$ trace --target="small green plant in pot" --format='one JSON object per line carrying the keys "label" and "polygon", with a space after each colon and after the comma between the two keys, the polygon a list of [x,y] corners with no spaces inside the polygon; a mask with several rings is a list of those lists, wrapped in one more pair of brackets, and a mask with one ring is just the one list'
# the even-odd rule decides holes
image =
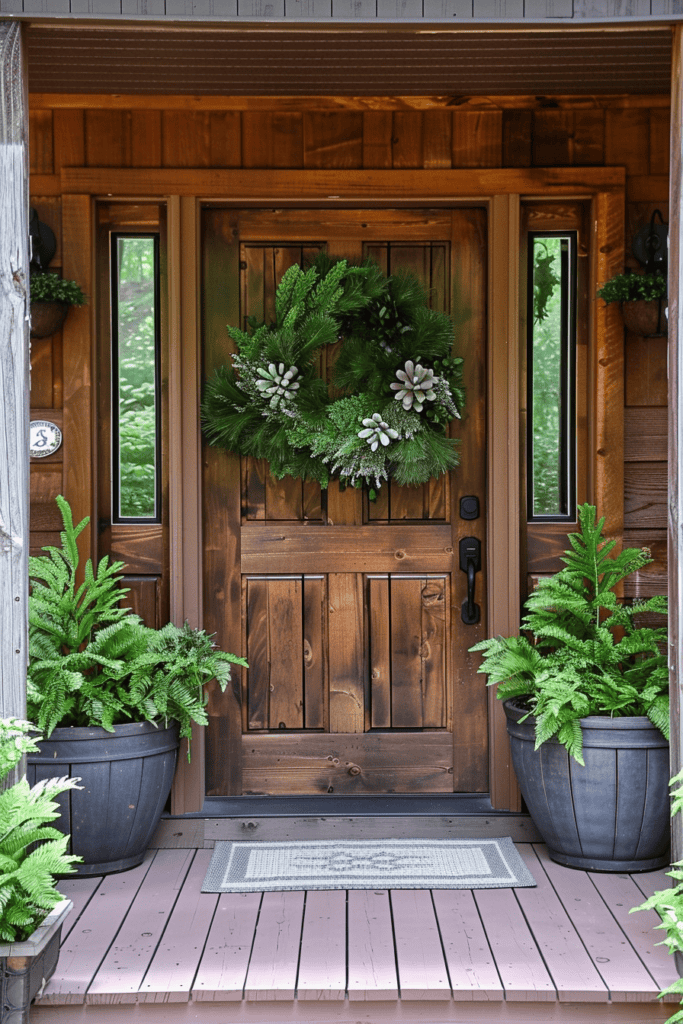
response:
{"label": "small green plant in pot", "polygon": [[31,275],[30,282],[31,312],[31,336],[35,338],[49,337],[61,329],[71,306],[83,306],[87,301],[86,295],[74,280],[64,279],[54,272],[36,272]]}
{"label": "small green plant in pot", "polygon": [[62,898],[56,886],[56,876],[72,873],[76,858],[66,852],[68,838],[51,825],[59,815],[58,796],[76,787],[79,779],[48,778],[31,787],[25,777],[8,786],[8,776],[27,752],[37,749],[33,724],[16,718],[0,719],[0,779],[4,788],[0,793],[0,986],[3,996],[0,1008],[0,1024],[28,1020],[29,1005],[42,985],[54,972],[58,958],[62,924],[71,909],[71,902]]}
{"label": "small green plant in pot", "polygon": [[[28,712],[45,734],[39,754],[28,762],[78,763],[85,791],[72,796],[64,830],[72,833],[73,849],[85,859],[80,874],[95,874],[132,867],[141,861],[165,803],[175,770],[178,736],[188,739],[188,758],[192,723],[208,724],[206,684],[215,678],[223,691],[228,684],[231,664],[246,665],[244,659],[218,650],[205,631],[169,624],[158,630],[146,627],[130,609],[120,606],[125,590],[119,581],[124,564],[103,558],[95,570],[90,560],[86,564],[83,584],[77,585],[78,556],[77,539],[88,519],[74,526],[69,505],[60,495],[57,500],[63,519],[62,546],[45,548],[46,554],[29,560],[32,585],[29,614],[30,661],[27,685]],[[97,779],[103,759],[111,761],[112,782],[105,799]],[[140,790],[140,775],[150,780],[150,791]],[[86,769],[89,762],[94,765],[92,783]]]}
{"label": "small green plant in pot", "polygon": [[638,274],[629,272],[617,275],[608,281],[598,290],[597,295],[607,304],[619,302],[626,328],[633,333],[643,336],[659,336],[667,334],[667,324],[665,311],[667,291],[667,279],[662,273],[652,273]]}
{"label": "small green plant in pot", "polygon": [[636,616],[645,613],[666,615],[666,597],[659,596],[627,606],[620,603],[614,590],[621,581],[651,561],[647,550],[629,549],[613,556],[614,542],[603,539],[604,519],[597,520],[594,506],[579,507],[579,532],[568,537],[572,548],[565,552],[565,569],[541,581],[527,600],[521,636],[484,640],[471,650],[484,653],[480,671],[487,673],[489,685],[498,684],[498,697],[504,699],[515,769],[528,809],[547,842],[551,856],[562,864],[596,870],[650,870],[667,862],[668,836],[667,796],[669,706],[667,661],[660,649],[667,638],[666,626],[638,626]]}

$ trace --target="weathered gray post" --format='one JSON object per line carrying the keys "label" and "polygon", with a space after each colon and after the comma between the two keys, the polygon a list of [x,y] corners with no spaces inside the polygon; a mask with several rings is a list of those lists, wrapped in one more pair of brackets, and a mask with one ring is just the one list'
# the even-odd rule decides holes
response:
{"label": "weathered gray post", "polygon": [[27,294],[29,267],[28,238],[27,135],[27,109],[20,22],[0,20],[0,715],[25,717],[27,651],[29,466],[28,437],[29,407],[29,346],[27,316]]}

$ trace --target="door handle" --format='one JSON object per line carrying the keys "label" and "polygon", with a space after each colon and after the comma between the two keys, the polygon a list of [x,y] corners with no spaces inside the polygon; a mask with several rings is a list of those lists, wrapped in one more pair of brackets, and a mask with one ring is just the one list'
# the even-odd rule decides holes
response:
{"label": "door handle", "polygon": [[474,602],[475,592],[475,574],[481,570],[481,543],[478,538],[470,537],[460,539],[459,546],[460,568],[467,576],[467,599],[463,602],[461,616],[464,623],[470,625],[479,623],[481,615],[480,606]]}

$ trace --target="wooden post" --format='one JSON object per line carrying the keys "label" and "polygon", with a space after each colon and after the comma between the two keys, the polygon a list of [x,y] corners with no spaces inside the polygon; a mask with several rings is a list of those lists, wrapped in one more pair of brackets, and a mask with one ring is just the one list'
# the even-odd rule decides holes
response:
{"label": "wooden post", "polygon": [[[681,687],[683,680],[683,652],[681,648],[681,625],[683,621],[683,359],[681,355],[683,340],[683,311],[680,301],[683,265],[681,249],[683,245],[681,193],[683,186],[683,135],[681,121],[683,114],[683,27],[678,23],[674,29],[672,63],[670,190],[670,247],[668,293],[669,377],[669,523],[668,554],[669,582],[669,655],[671,706],[671,775],[677,773],[682,766],[683,738],[681,715]],[[683,820],[679,814],[673,821],[672,861],[683,859]]]}
{"label": "wooden post", "polygon": [[27,311],[27,295],[29,271],[27,177],[27,128],[25,80],[22,56],[21,23],[14,21],[0,21],[0,397],[0,594],[0,715],[25,717],[28,646],[27,624],[28,618],[29,453],[28,442],[29,404],[29,357]]}

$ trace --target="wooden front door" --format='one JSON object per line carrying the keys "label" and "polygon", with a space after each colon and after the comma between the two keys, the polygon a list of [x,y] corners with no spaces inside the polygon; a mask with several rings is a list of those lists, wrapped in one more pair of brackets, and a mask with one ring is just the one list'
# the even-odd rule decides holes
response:
{"label": "wooden front door", "polygon": [[[465,356],[466,414],[452,429],[461,440],[461,467],[448,477],[414,488],[384,485],[374,503],[364,491],[270,478],[267,464],[203,448],[204,622],[223,648],[244,654],[251,665],[231,692],[211,694],[207,748],[207,794],[358,794],[488,792],[486,685],[467,649],[486,634],[485,438],[487,213],[483,207],[405,210],[240,210],[211,206],[202,211],[202,315],[205,376],[230,357],[229,325],[272,314],[275,289],[285,270],[320,251],[357,261],[370,256],[388,273],[410,270],[426,285],[433,307],[449,311],[456,325],[456,353]],[[466,536],[481,540],[482,571],[477,574],[475,602],[482,608],[478,625],[464,625],[461,611],[467,596],[467,577],[460,567],[459,542]],[[461,517],[461,499],[468,495],[479,499],[480,516],[471,520]]]}

